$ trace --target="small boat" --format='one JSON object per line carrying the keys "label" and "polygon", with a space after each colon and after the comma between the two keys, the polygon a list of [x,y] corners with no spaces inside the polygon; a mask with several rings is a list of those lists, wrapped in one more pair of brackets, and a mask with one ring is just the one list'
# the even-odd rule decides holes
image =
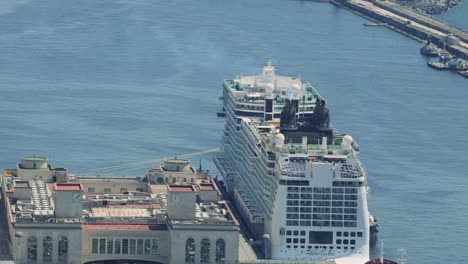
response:
{"label": "small boat", "polygon": [[428,38],[426,43],[420,48],[420,53],[425,56],[434,57],[440,56],[439,55],[439,49],[435,46],[437,45],[432,44],[430,38]]}
{"label": "small boat", "polygon": [[460,70],[462,71],[457,71],[458,73],[459,74],[466,78],[468,78],[468,70]]}
{"label": "small boat", "polygon": [[387,24],[385,23],[363,23],[363,25],[369,27],[384,26]]}

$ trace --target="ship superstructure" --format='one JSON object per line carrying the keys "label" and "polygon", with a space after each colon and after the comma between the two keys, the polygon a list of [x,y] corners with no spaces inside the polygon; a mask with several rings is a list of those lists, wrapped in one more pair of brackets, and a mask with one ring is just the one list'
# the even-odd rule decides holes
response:
{"label": "ship superstructure", "polygon": [[369,260],[369,215],[367,205],[367,174],[357,157],[359,146],[350,135],[340,134],[331,126],[327,104],[311,84],[298,78],[277,75],[271,61],[263,67],[261,75],[241,77],[223,81],[223,110],[227,118],[221,144],[222,153],[215,157],[215,162],[227,185],[227,189],[240,213],[246,222],[253,236],[265,242],[265,258],[278,259],[325,260],[334,260],[338,263],[364,263]]}

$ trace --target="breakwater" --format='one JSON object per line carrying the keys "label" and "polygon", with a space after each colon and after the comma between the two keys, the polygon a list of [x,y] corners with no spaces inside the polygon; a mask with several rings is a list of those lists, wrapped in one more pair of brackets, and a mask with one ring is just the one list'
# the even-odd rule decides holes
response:
{"label": "breakwater", "polygon": [[[385,26],[422,42],[430,36],[432,42],[444,48],[449,52],[457,57],[464,58],[468,57],[468,32],[428,16],[414,12],[400,5],[395,3],[376,1],[352,0],[332,0],[331,3],[345,8],[359,15],[376,22],[385,23]],[[447,41],[447,34],[453,34],[453,36],[459,39],[459,43],[450,45]]]}

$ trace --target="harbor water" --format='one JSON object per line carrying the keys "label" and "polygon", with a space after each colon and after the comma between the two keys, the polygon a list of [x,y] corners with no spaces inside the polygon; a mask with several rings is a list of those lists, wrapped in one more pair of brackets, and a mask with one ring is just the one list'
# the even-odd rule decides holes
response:
{"label": "harbor water", "polygon": [[[420,43],[382,27],[363,27],[366,20],[345,10],[326,3],[287,0],[227,1],[209,0],[191,1],[69,0],[19,1],[7,0],[0,3],[0,140],[0,168],[14,168],[21,157],[35,155],[48,156],[52,164],[65,166],[73,173],[84,173],[97,168],[180,155],[218,147],[225,120],[216,118],[217,102],[224,78],[257,74],[264,62],[272,58],[280,74],[297,76],[312,83],[329,103],[332,122],[340,132],[352,134],[361,147],[361,158],[369,174],[368,182],[372,188],[369,207],[380,223],[380,237],[384,238],[386,258],[395,259],[398,248],[407,249],[408,263],[464,263],[466,258],[468,205],[467,185],[468,113],[468,81],[454,72],[439,72],[425,66],[427,59],[419,54]],[[102,172],[123,175],[142,175],[147,167],[135,167],[129,170]],[[204,167],[216,172],[209,156],[192,158],[196,166],[201,159]],[[379,250],[376,246],[372,252],[374,258]]]}

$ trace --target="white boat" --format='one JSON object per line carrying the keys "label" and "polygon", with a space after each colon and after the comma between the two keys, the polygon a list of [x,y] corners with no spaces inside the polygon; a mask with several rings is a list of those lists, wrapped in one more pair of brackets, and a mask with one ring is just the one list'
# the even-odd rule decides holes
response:
{"label": "white boat", "polygon": [[261,241],[264,245],[263,256],[268,259],[287,260],[334,260],[338,263],[361,264],[369,261],[370,220],[367,204],[367,174],[358,158],[359,146],[350,135],[339,134],[331,125],[326,102],[311,84],[298,78],[276,75],[275,68],[271,61],[264,66],[260,75],[240,77],[223,81],[223,100],[226,117],[226,122],[221,144],[222,152],[213,159],[223,177],[234,204],[244,219],[254,239]]}

